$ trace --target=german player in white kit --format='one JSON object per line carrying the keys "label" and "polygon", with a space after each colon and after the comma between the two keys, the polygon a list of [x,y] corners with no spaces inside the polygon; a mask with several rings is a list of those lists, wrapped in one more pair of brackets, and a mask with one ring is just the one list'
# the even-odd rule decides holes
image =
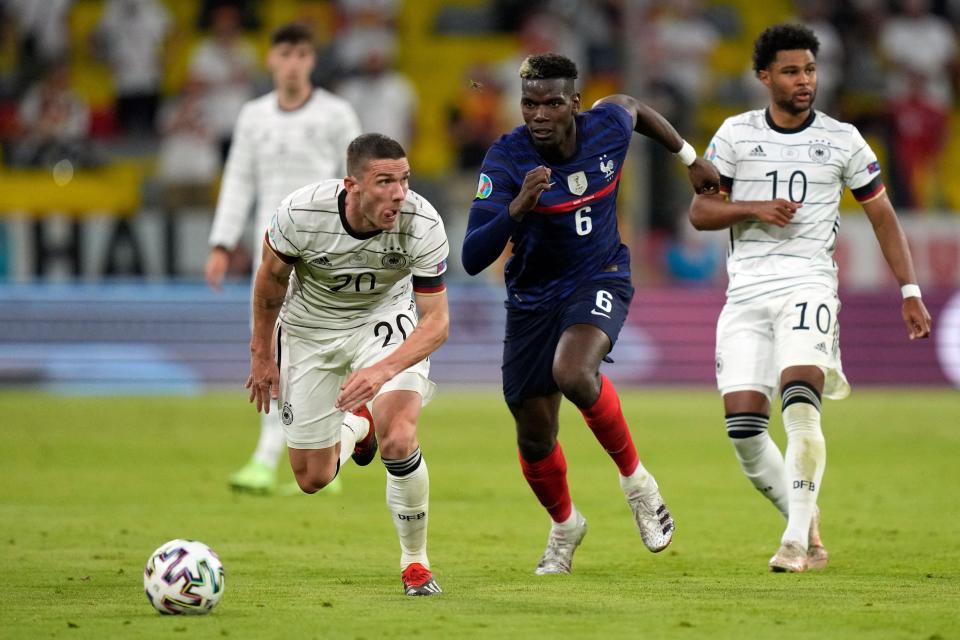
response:
{"label": "german player in white kit", "polygon": [[[850,189],[870,220],[887,263],[903,290],[902,315],[910,340],[930,336],[931,319],[922,301],[907,241],[884,189],[876,156],[856,128],[812,109],[817,87],[816,58],[819,44],[812,31],[800,25],[776,25],[763,32],[755,43],[753,62],[758,77],[770,93],[769,107],[728,118],[716,133],[705,155],[720,170],[721,191],[695,195],[690,211],[691,224],[699,230],[729,229],[727,301],[717,322],[716,377],[723,399],[728,434],[742,468],[755,487],[788,519],[778,550],[768,563],[771,571],[794,572],[824,568],[829,558],[820,535],[817,503],[827,455],[821,425],[821,398],[845,398],[851,390],[840,365],[837,266],[832,257],[840,228],[839,205],[844,186]],[[784,456],[767,433],[772,396],[779,390],[787,445]]]}
{"label": "german player in white kit", "polygon": [[[447,338],[449,321],[444,276],[449,248],[440,216],[428,202],[408,188],[409,166],[404,150],[397,142],[380,134],[365,134],[352,141],[347,152],[348,178],[322,181],[300,189],[284,200],[272,220],[263,243],[263,258],[255,279],[251,372],[247,384],[258,410],[269,412],[272,398],[277,397],[292,468],[301,490],[312,494],[330,483],[349,456],[359,464],[370,463],[378,443],[387,478],[387,503],[400,539],[403,591],[410,596],[440,594],[426,555],[429,479],[415,431],[421,408],[434,393],[434,384],[428,379],[429,357]],[[356,412],[372,401],[372,422],[344,423],[344,412]]]}
{"label": "german player in white kit", "polygon": [[[216,290],[220,288],[232,254],[244,231],[252,204],[257,201],[253,253],[255,271],[259,263],[261,238],[281,200],[296,189],[322,179],[341,178],[345,173],[344,159],[349,142],[360,134],[359,120],[348,102],[310,84],[310,75],[315,63],[315,51],[311,32],[307,27],[293,22],[273,32],[267,63],[272,74],[275,90],[246,104],[240,113],[226,164],[209,242],[211,248],[205,272],[207,283]],[[276,468],[284,446],[284,439],[277,412],[262,416],[260,437],[251,460],[229,478],[232,488],[257,493],[272,493],[276,485]]]}

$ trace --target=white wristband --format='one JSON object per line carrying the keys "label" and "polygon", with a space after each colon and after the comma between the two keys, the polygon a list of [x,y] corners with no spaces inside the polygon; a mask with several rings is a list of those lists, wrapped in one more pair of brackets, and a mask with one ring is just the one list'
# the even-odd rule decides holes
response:
{"label": "white wristband", "polygon": [[920,287],[916,284],[906,284],[901,287],[901,292],[904,299],[911,297],[921,298],[921,292]]}
{"label": "white wristband", "polygon": [[688,167],[694,163],[697,158],[697,154],[693,146],[684,140],[683,145],[679,151],[674,154],[684,165]]}

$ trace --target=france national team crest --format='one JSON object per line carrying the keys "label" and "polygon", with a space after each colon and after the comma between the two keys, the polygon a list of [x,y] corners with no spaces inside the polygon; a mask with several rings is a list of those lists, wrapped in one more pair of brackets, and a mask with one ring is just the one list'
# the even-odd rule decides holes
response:
{"label": "france national team crest", "polygon": [[581,195],[586,191],[588,184],[585,172],[583,171],[578,171],[568,176],[567,181],[569,191],[575,195]]}
{"label": "france national team crest", "polygon": [[493,187],[492,181],[490,177],[484,173],[481,173],[479,179],[477,192],[475,197],[478,199],[486,199],[491,195]]}
{"label": "france national team crest", "polygon": [[613,178],[615,171],[615,161],[611,159],[604,161],[606,154],[600,157],[600,170],[603,172],[605,180],[609,181]]}

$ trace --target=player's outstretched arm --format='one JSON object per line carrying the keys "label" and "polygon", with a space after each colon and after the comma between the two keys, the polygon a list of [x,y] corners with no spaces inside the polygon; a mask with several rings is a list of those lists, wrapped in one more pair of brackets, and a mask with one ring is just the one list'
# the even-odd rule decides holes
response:
{"label": "player's outstretched arm", "polygon": [[864,210],[871,223],[885,259],[892,272],[903,289],[904,297],[902,308],[902,315],[910,339],[927,338],[930,334],[932,323],[931,317],[921,299],[909,246],[905,235],[887,195],[883,193],[878,198],[862,204]]}
{"label": "player's outstretched arm", "polygon": [[697,156],[692,146],[683,139],[670,122],[655,110],[633,97],[622,94],[614,94],[600,99],[594,104],[609,103],[620,105],[631,114],[634,125],[633,130],[656,141],[673,153],[688,167],[689,178],[696,194],[719,192],[719,174],[711,162]]}
{"label": "player's outstretched arm", "polygon": [[382,385],[402,371],[428,357],[446,341],[449,331],[449,316],[446,290],[437,293],[425,294],[415,293],[417,306],[420,317],[416,328],[393,353],[372,365],[356,371],[348,377],[342,386],[336,401],[336,408],[345,411],[354,411],[374,398]]}
{"label": "player's outstretched arm", "polygon": [[673,153],[679,153],[684,144],[684,140],[669,121],[656,111],[635,98],[622,94],[614,94],[597,100],[594,106],[603,103],[617,104],[627,110],[632,116],[634,124],[634,131],[651,138],[658,142]]}
{"label": "player's outstretched arm", "polygon": [[278,396],[279,371],[274,356],[273,336],[277,318],[284,301],[291,272],[293,268],[292,261],[284,262],[264,239],[262,261],[255,276],[253,299],[253,331],[250,345],[251,355],[250,374],[245,385],[250,391],[250,402],[255,402],[257,410],[269,414],[271,399]]}
{"label": "player's outstretched arm", "polygon": [[785,199],[778,199],[767,201],[729,201],[724,194],[698,194],[693,197],[689,211],[690,222],[697,230],[716,230],[723,229],[744,221],[757,221],[782,227],[787,225],[802,205]]}

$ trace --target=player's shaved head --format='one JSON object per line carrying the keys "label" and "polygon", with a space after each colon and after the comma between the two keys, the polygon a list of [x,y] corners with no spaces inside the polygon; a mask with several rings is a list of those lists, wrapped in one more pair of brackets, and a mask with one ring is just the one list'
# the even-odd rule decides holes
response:
{"label": "player's shaved head", "polygon": [[271,46],[285,43],[294,45],[304,43],[313,44],[313,32],[307,25],[297,22],[293,22],[281,26],[274,31],[271,36]]}
{"label": "player's shaved head", "polygon": [[406,158],[407,154],[400,143],[382,134],[376,133],[367,133],[359,136],[350,143],[347,150],[347,171],[350,176],[358,177],[362,175],[367,163],[371,160],[389,159],[390,160]]}
{"label": "player's shaved head", "polygon": [[770,27],[761,33],[754,44],[753,66],[756,73],[767,69],[776,60],[778,51],[809,50],[816,59],[819,48],[819,41],[813,32],[805,26],[794,24],[779,24]]}

